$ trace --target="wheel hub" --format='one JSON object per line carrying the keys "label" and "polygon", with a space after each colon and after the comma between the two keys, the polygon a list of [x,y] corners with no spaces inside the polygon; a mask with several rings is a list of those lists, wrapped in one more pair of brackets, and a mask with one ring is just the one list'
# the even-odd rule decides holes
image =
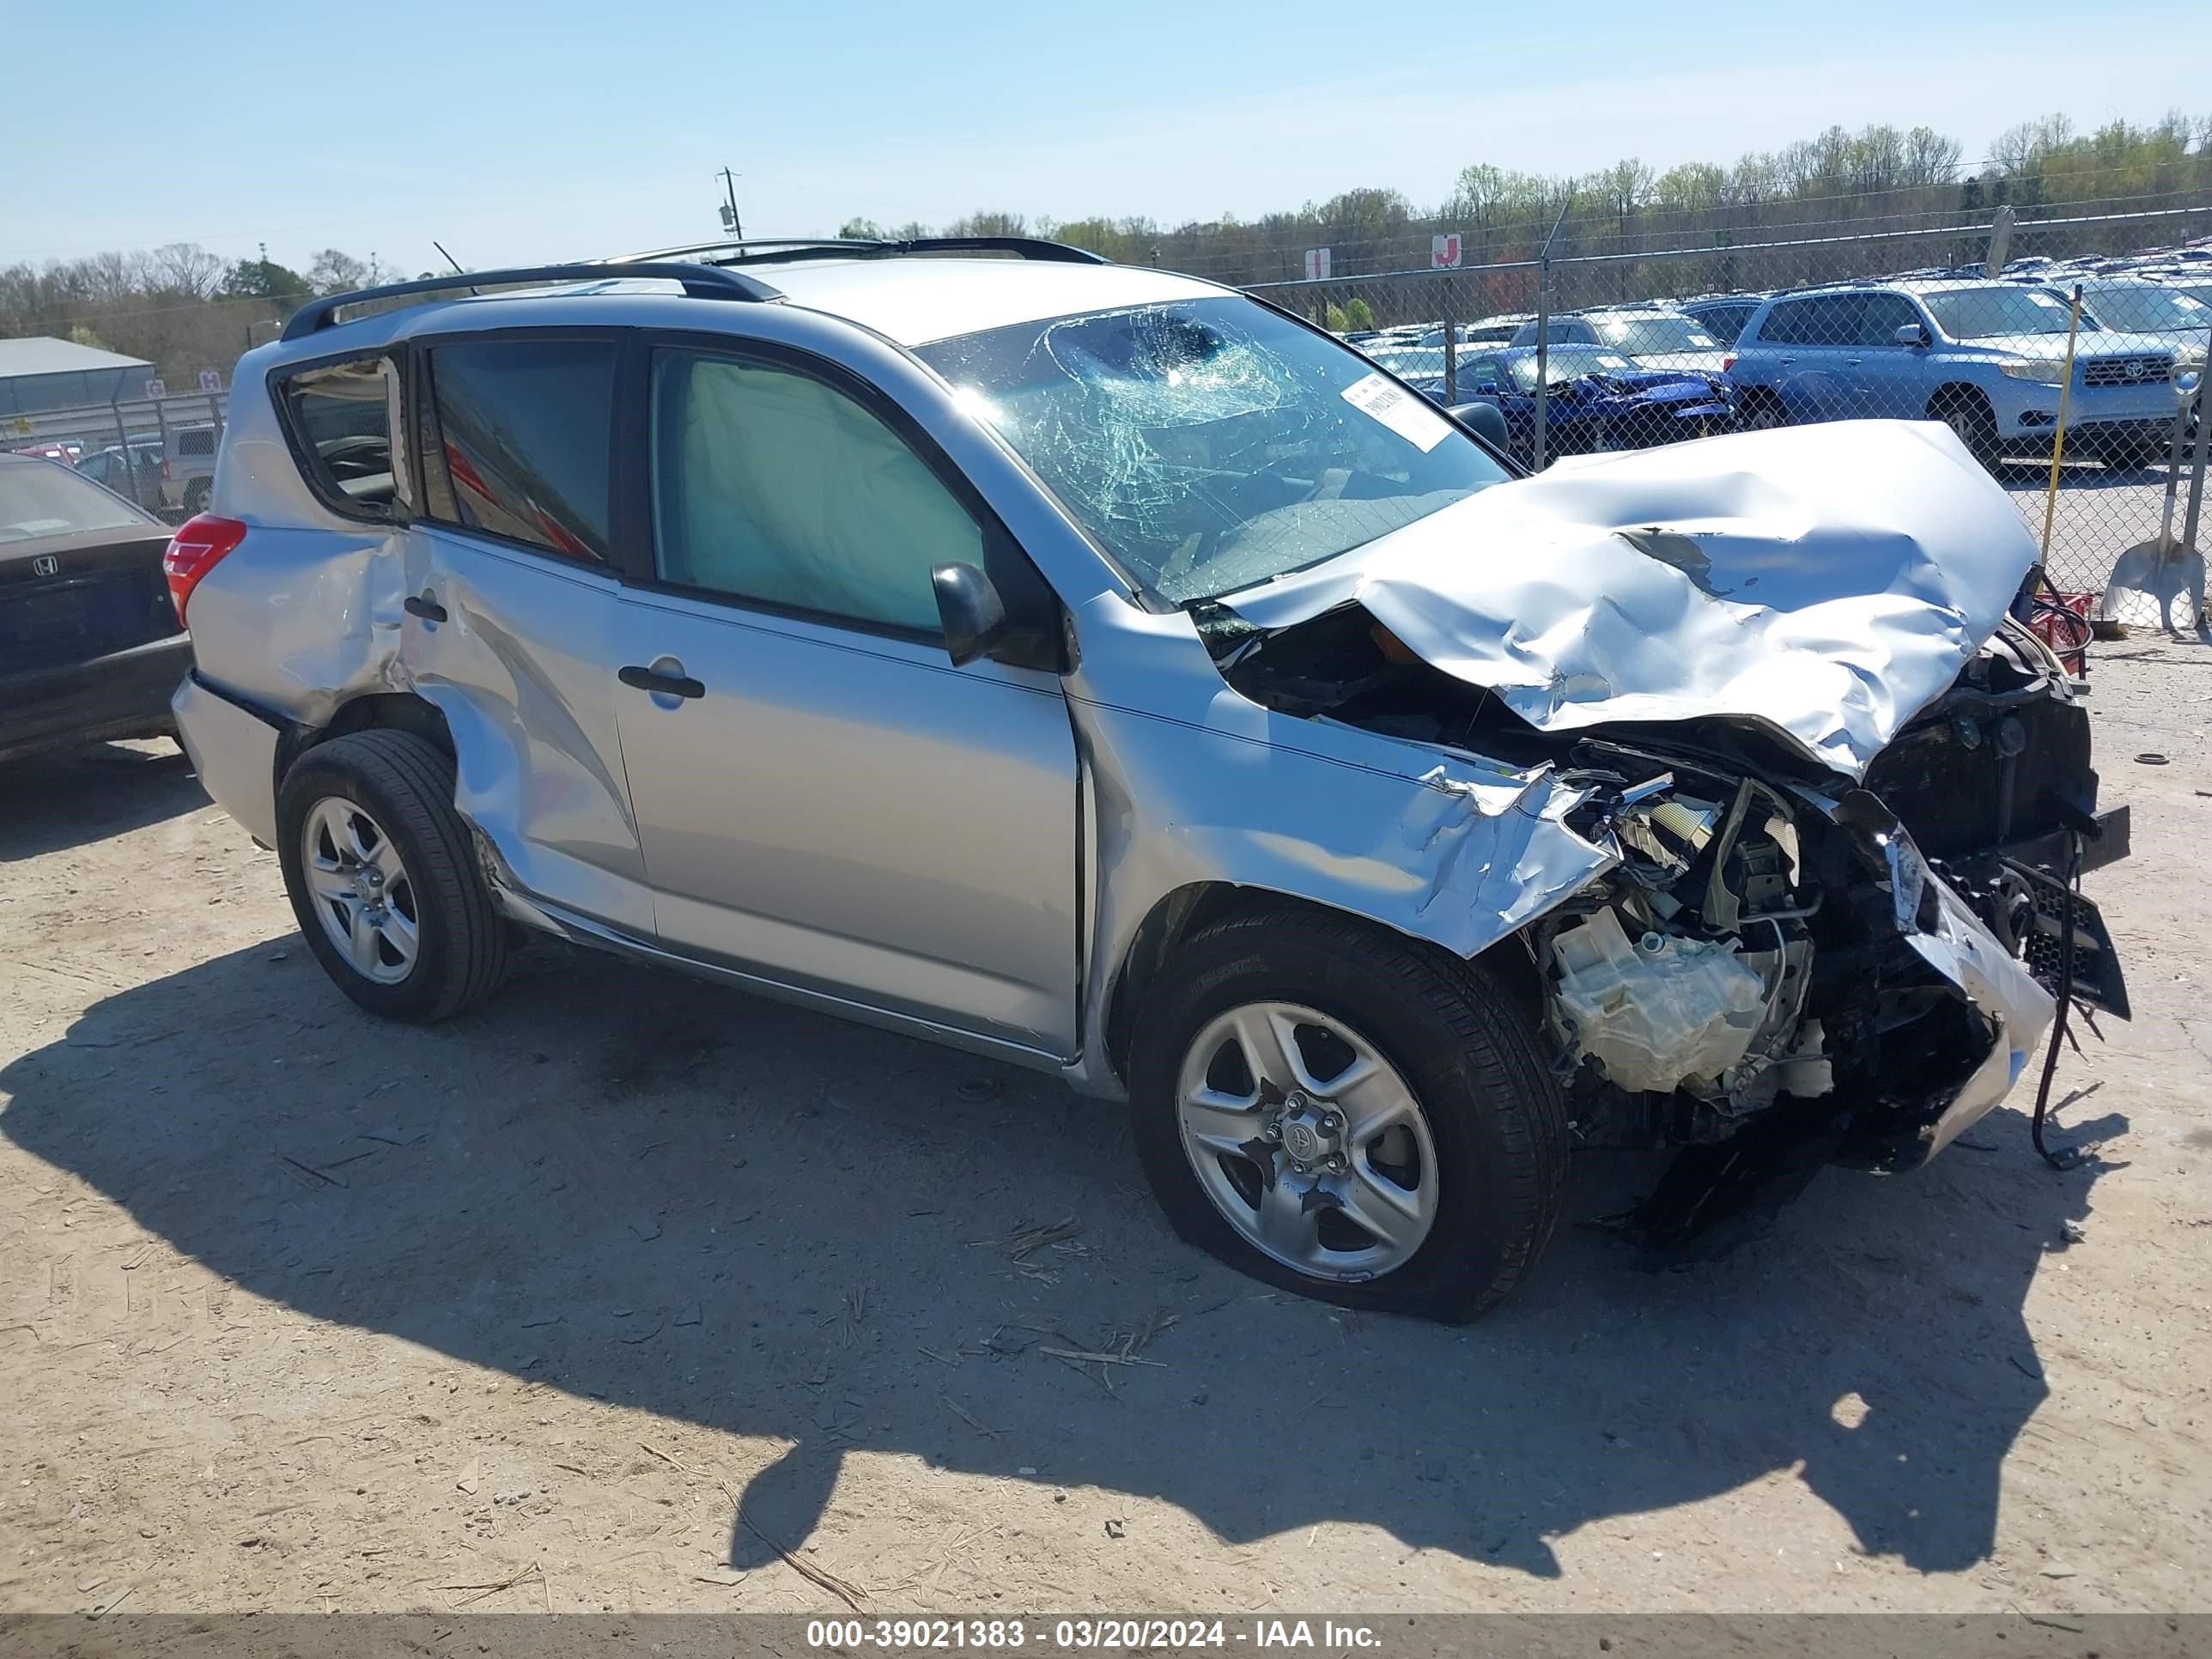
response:
{"label": "wheel hub", "polygon": [[1335,1170],[1344,1167],[1343,1117],[1331,1102],[1301,1091],[1293,1091],[1269,1125],[1272,1139],[1281,1149],[1282,1158],[1295,1172],[1304,1173],[1322,1169]]}
{"label": "wheel hub", "polygon": [[1352,1026],[1334,1016],[1288,1001],[1254,1001],[1224,1010],[1193,1034],[1177,1082],[1182,1139],[1194,1170],[1210,1200],[1249,1244],[1301,1273],[1336,1282],[1360,1283],[1395,1269],[1419,1252],[1436,1218],[1438,1176],[1435,1148],[1418,1101],[1398,1070]]}

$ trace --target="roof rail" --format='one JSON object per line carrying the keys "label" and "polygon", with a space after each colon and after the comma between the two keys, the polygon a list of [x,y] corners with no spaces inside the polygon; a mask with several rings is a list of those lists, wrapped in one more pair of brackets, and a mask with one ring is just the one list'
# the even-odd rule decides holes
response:
{"label": "roof rail", "polygon": [[564,282],[605,282],[643,277],[674,281],[690,297],[750,301],[781,300],[781,292],[756,278],[716,266],[696,264],[650,262],[626,264],[617,270],[604,263],[562,264],[459,273],[345,292],[310,301],[291,314],[278,337],[286,342],[301,338],[334,325],[336,312],[343,307],[392,299],[499,286]]}
{"label": "roof rail", "polygon": [[696,259],[714,268],[830,258],[870,258],[953,252],[1005,252],[1033,262],[1106,264],[1112,262],[1091,251],[1044,239],[1018,236],[975,236],[969,237],[927,237],[902,240],[828,238],[752,239],[693,244],[623,257],[610,263],[626,264],[632,260]]}

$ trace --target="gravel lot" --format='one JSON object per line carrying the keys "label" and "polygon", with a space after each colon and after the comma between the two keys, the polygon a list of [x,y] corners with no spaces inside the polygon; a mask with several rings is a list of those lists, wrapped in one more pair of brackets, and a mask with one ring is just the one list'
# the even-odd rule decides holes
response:
{"label": "gravel lot", "polygon": [[[2134,859],[2089,878],[2124,949],[2139,1014],[2062,1061],[2059,1139],[2101,1149],[2065,1175],[2033,1158],[2023,1113],[1997,1113],[1920,1176],[1888,1181],[1829,1170],[1772,1231],[1723,1263],[1654,1274],[1605,1233],[1570,1226],[1517,1299],[1467,1332],[1349,1315],[1267,1292],[1178,1245],[1153,1212],[1116,1115],[1026,1074],[554,947],[532,949],[507,993],[476,1016],[428,1031],[377,1024],[330,988],[294,930],[275,862],[209,804],[169,744],[112,746],[0,772],[0,1610],[535,1609],[844,1611],[835,1593],[779,1558],[779,1542],[868,1610],[2184,1609],[2212,1604],[2212,1457],[2207,1455],[2212,1273],[2212,647],[2134,640],[2103,648],[2093,695],[2108,793],[2136,804]],[[1658,1166],[1614,1156],[1577,1167],[1571,1212],[1586,1220],[1624,1207]]]}

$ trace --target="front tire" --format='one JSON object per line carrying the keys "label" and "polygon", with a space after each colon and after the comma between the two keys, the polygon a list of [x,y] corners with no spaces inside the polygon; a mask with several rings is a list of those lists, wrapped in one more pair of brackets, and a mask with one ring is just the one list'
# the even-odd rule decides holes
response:
{"label": "front tire", "polygon": [[302,934],[330,977],[355,1003],[385,1018],[428,1024],[457,1014],[495,989],[506,973],[509,936],[476,860],[470,833],[453,804],[455,770],[451,758],[423,737],[397,730],[371,729],[337,738],[307,750],[289,770],[278,793],[278,844],[288,892]]}
{"label": "front tire", "polygon": [[1535,1263],[1556,1223],[1569,1144],[1562,1102],[1536,1038],[1534,1011],[1517,1004],[1490,971],[1350,918],[1272,909],[1230,918],[1201,929],[1180,949],[1139,1006],[1130,1067],[1133,1139],[1159,1202],[1181,1236],[1255,1279],[1341,1305],[1464,1322],[1494,1308]]}
{"label": "front tire", "polygon": [[1948,424],[1975,459],[1994,475],[2002,461],[2002,446],[1995,414],[1986,398],[1978,391],[1965,388],[1940,394],[1929,408],[1930,417]]}

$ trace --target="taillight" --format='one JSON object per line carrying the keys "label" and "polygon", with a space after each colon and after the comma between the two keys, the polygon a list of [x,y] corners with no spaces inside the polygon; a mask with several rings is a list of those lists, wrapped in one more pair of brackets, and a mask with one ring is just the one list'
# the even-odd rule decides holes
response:
{"label": "taillight", "polygon": [[160,476],[163,482],[169,482],[172,477],[169,461],[166,455],[161,459],[160,465]]}
{"label": "taillight", "polygon": [[204,513],[192,518],[178,529],[164,553],[162,568],[180,626],[185,623],[188,599],[197,585],[218,562],[238,546],[248,530],[246,523]]}
{"label": "taillight", "polygon": [[1735,354],[1731,353],[1724,356],[1721,371],[1724,374],[1731,370],[1736,359]]}

